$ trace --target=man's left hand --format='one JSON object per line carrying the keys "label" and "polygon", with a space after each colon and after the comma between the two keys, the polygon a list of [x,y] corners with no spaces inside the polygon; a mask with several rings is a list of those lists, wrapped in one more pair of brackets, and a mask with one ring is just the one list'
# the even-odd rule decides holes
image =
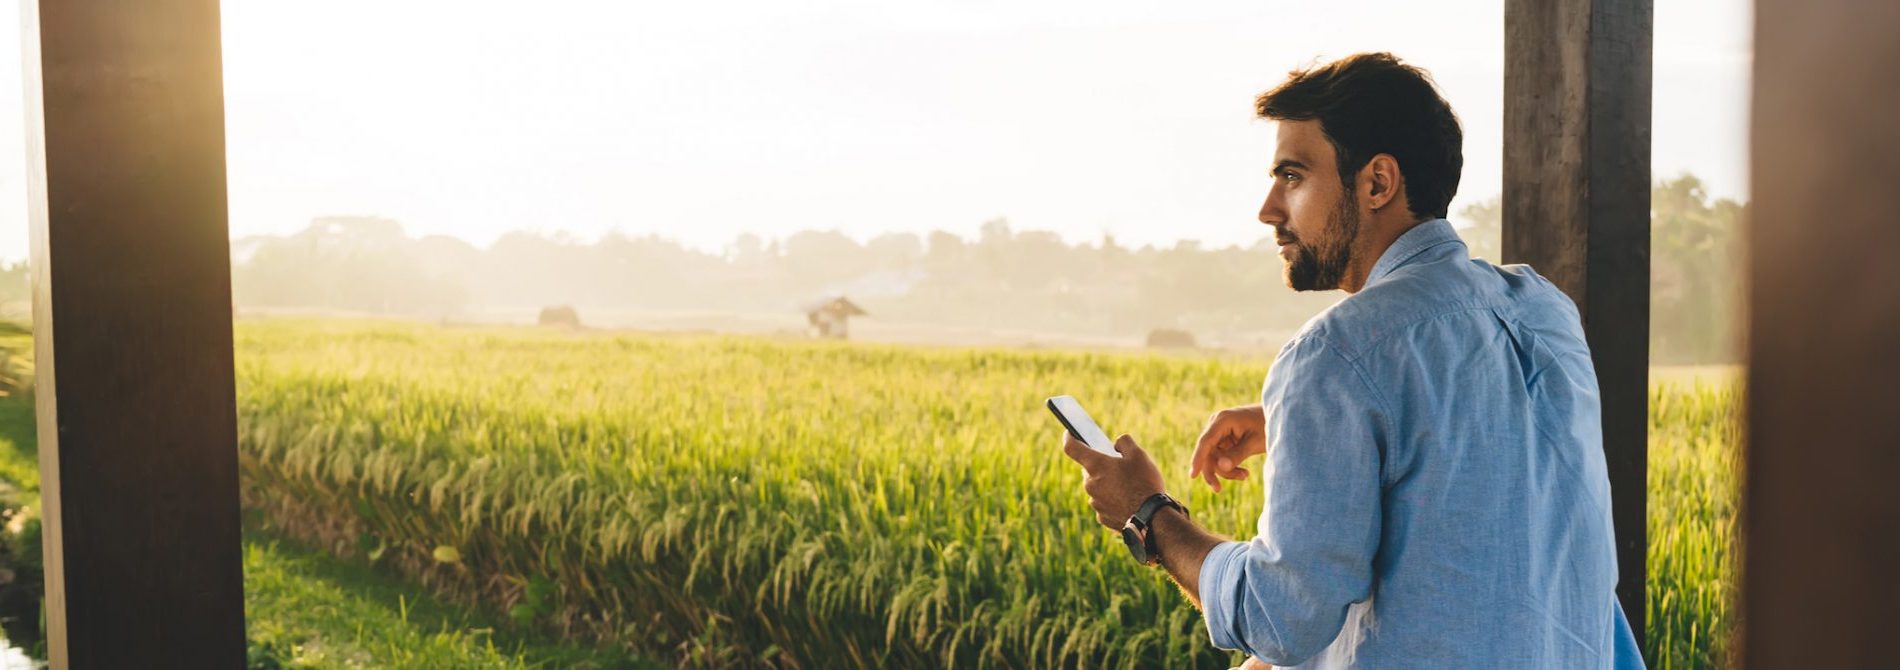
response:
{"label": "man's left hand", "polygon": [[1084,487],[1099,523],[1111,529],[1120,530],[1145,499],[1165,491],[1160,470],[1147,453],[1127,434],[1121,435],[1113,445],[1123,457],[1119,458],[1096,452],[1064,429],[1064,453],[1085,469]]}

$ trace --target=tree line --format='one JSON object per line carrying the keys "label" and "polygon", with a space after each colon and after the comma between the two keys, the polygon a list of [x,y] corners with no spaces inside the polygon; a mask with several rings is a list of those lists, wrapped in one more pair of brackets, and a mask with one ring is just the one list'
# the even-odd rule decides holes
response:
{"label": "tree line", "polygon": [[[1344,294],[1295,294],[1281,283],[1282,264],[1264,227],[1257,243],[1211,248],[1189,239],[1167,246],[1127,246],[1110,237],[1074,244],[1049,231],[1016,229],[1005,218],[985,222],[973,239],[943,231],[886,233],[861,242],[837,231],[803,230],[778,239],[743,233],[717,253],[697,250],[660,236],[611,233],[589,242],[565,233],[510,232],[484,248],[447,235],[410,236],[396,220],[374,217],[321,217],[293,235],[246,237],[233,242],[233,291],[240,307],[297,307],[453,319],[476,307],[532,308],[565,303],[581,309],[790,313],[814,299],[842,293],[879,318],[910,323],[1138,339],[1153,329],[1185,329],[1206,343],[1234,347],[1277,347],[1293,329]],[[1652,358],[1661,364],[1735,361],[1740,222],[1747,208],[1731,199],[1711,199],[1697,177],[1685,175],[1656,184],[1652,196]],[[1495,198],[1465,208],[1452,217],[1475,256],[1498,261],[1502,214]],[[0,267],[0,302],[27,300],[27,276],[24,262]]]}

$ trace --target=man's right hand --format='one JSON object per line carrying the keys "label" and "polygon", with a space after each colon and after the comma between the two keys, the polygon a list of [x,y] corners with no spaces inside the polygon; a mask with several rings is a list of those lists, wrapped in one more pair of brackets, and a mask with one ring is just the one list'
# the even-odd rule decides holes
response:
{"label": "man's right hand", "polygon": [[1217,492],[1222,489],[1219,479],[1241,480],[1250,476],[1247,469],[1239,467],[1242,462],[1255,455],[1263,454],[1265,450],[1264,434],[1265,422],[1263,405],[1255,404],[1220,411],[1212,414],[1199,440],[1190,464],[1190,478],[1201,477]]}

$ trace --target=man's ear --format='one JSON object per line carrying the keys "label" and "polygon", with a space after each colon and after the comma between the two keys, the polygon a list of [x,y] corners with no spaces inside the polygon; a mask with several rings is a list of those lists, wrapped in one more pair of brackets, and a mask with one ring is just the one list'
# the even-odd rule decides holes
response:
{"label": "man's ear", "polygon": [[1403,184],[1397,160],[1389,154],[1382,153],[1373,156],[1362,170],[1362,182],[1366,191],[1362,194],[1369,208],[1375,211],[1382,209],[1397,202],[1402,194]]}

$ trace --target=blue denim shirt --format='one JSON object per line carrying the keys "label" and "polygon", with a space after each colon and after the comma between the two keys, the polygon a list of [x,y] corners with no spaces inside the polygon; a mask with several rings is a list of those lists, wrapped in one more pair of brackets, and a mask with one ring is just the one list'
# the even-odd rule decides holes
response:
{"label": "blue denim shirt", "polygon": [[1261,390],[1266,421],[1265,500],[1255,539],[1221,543],[1205,558],[1198,587],[1213,645],[1242,651],[1274,665],[1310,668],[1639,668],[1643,665],[1614,592],[1617,573],[1597,383],[1576,308],[1567,296],[1525,265],[1497,266],[1472,257],[1447,220],[1421,222],[1396,240],[1376,261],[1364,288],[1312,319],[1281,350]]}

